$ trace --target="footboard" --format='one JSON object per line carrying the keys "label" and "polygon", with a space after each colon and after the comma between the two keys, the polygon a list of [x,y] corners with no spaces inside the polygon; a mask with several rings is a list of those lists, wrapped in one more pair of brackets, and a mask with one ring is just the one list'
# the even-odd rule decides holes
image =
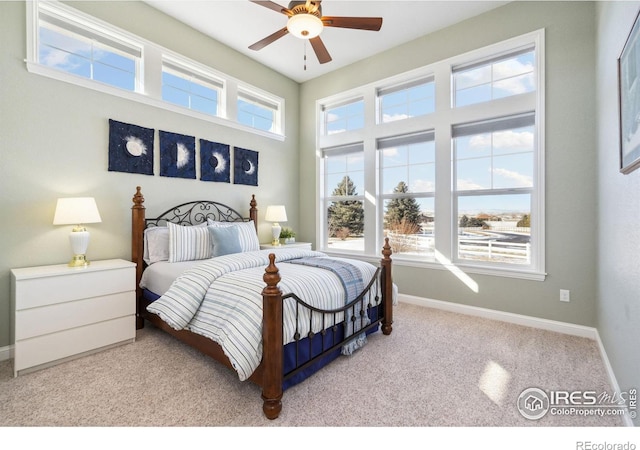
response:
{"label": "footboard", "polygon": [[[337,309],[323,310],[310,305],[293,293],[283,295],[277,285],[281,279],[275,263],[275,254],[269,254],[270,264],[266,269],[263,278],[267,286],[263,289],[263,338],[262,383],[263,411],[269,419],[277,419],[282,407],[281,399],[286,382],[324,359],[329,358],[352,345],[353,341],[360,339],[368,333],[376,330],[379,325],[386,336],[392,332],[392,302],[391,251],[387,237],[382,251],[383,255],[380,267],[361,293],[349,303]],[[285,362],[283,340],[283,301],[295,302],[295,318],[296,330],[302,320],[308,320],[308,331],[305,336],[295,332],[293,343],[287,344],[294,347],[294,358]],[[313,321],[321,323],[320,332],[314,332]]]}

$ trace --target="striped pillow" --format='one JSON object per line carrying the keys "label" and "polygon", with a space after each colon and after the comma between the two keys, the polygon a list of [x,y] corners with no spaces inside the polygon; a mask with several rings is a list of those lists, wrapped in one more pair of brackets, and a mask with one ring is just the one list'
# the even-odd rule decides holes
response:
{"label": "striped pillow", "polygon": [[209,232],[207,226],[183,226],[172,223],[168,223],[169,233],[169,263],[198,260],[211,258],[211,245]]}
{"label": "striped pillow", "polygon": [[219,222],[208,220],[209,227],[236,227],[238,228],[240,244],[242,252],[253,251],[257,251],[261,249],[254,222],[252,220],[247,222]]}

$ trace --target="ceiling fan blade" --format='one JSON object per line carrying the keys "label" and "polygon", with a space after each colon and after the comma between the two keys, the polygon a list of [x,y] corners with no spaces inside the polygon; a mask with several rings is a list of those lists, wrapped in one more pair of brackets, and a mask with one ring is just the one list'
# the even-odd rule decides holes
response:
{"label": "ceiling fan blade", "polygon": [[249,49],[254,50],[259,50],[263,48],[289,33],[288,29],[285,27],[281,29],[261,40],[249,46]]}
{"label": "ceiling fan blade", "polygon": [[274,2],[270,1],[264,1],[250,0],[251,2],[262,6],[275,11],[286,15],[289,16],[293,15],[293,12],[287,8],[280,5]]}
{"label": "ceiling fan blade", "polygon": [[382,25],[383,18],[365,17],[339,17],[323,16],[321,19],[325,26],[334,27],[357,29],[375,31],[379,31]]}
{"label": "ceiling fan blade", "polygon": [[309,40],[314,51],[320,63],[323,64],[331,61],[332,59],[325,46],[319,36],[316,37]]}

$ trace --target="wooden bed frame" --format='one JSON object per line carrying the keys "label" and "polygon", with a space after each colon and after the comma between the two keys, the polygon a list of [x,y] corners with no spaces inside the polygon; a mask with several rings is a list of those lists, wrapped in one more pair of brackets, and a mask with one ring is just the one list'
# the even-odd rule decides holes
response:
{"label": "wooden bed frame", "polygon": [[[212,208],[216,212],[199,212],[196,223],[206,222],[208,216],[212,214],[220,221],[253,220],[257,230],[257,203],[254,195],[250,201],[249,219],[244,218],[231,208],[220,203],[207,201],[186,203],[170,209],[156,218],[148,219],[145,216],[144,198],[139,185],[133,198],[132,215],[132,261],[137,264],[136,271],[137,303],[136,329],[143,328],[145,319],[154,325],[227,366],[233,370],[232,365],[220,346],[209,338],[184,330],[178,331],[172,328],[155,314],[147,312],[146,307],[149,303],[144,297],[139,284],[146,265],[143,258],[144,246],[144,231],[150,222],[154,225],[168,221],[194,225],[177,212],[183,210],[194,204],[205,204],[206,209]],[[277,419],[282,407],[283,385],[283,294],[277,285],[281,280],[278,269],[274,263],[276,257],[272,252],[269,256],[270,264],[266,267],[263,279],[266,285],[262,292],[263,300],[263,355],[261,363],[249,379],[262,387],[263,411],[268,419]],[[375,326],[380,323],[383,334],[388,335],[392,332],[393,315],[392,306],[391,248],[386,238],[379,271],[382,300],[378,308],[383,307]],[[363,296],[371,287],[371,283],[359,297]]]}

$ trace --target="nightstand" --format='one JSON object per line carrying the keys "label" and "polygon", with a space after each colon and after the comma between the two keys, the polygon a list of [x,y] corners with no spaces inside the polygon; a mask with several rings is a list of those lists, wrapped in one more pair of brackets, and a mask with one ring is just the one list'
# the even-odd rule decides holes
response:
{"label": "nightstand", "polygon": [[269,243],[265,244],[260,244],[260,249],[266,249],[289,248],[302,248],[310,250],[312,250],[312,244],[307,242],[294,242],[296,243],[288,244],[282,244],[279,246],[275,246]]}
{"label": "nightstand", "polygon": [[86,268],[72,268],[65,264],[15,269],[11,270],[11,289],[14,314],[12,324],[14,343],[14,375],[46,367],[120,343],[133,342],[136,334],[135,323],[136,302],[135,285],[135,263],[119,259],[99,261],[93,261]]}

